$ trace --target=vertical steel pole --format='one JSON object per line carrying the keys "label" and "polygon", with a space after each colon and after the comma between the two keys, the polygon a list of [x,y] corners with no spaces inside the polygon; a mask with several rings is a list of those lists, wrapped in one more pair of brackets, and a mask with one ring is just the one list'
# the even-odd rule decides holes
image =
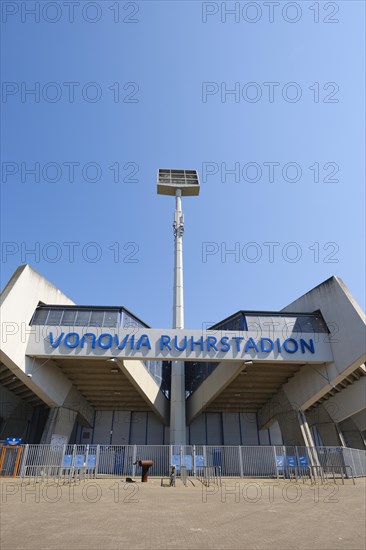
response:
{"label": "vertical steel pole", "polygon": [[[173,225],[174,231],[174,276],[173,299],[173,329],[184,329],[184,304],[183,281],[183,244],[184,222],[181,203],[181,190],[177,188],[176,195],[176,206]],[[172,361],[171,374],[170,418],[170,443],[174,445],[186,445],[186,416],[184,361]]]}
{"label": "vertical steel pole", "polygon": [[180,329],[184,329],[184,304],[183,281],[183,244],[184,222],[181,200],[181,190],[177,188],[176,195],[176,206],[173,225],[174,231],[174,278],[173,301],[173,328]]}
{"label": "vertical steel pole", "polygon": [[194,444],[192,447],[192,452],[193,470],[193,476],[196,477],[196,447]]}
{"label": "vertical steel pole", "polygon": [[240,477],[243,478],[244,476],[243,459],[242,455],[241,446],[238,446],[239,461],[240,473]]}
{"label": "vertical steel pole", "polygon": [[24,450],[21,463],[20,472],[20,477],[24,478],[25,476],[26,469],[26,465],[29,449],[29,444],[26,444]]}
{"label": "vertical steel pole", "polygon": [[134,445],[133,446],[133,460],[132,465],[133,463],[132,470],[132,477],[133,479],[136,475],[136,463],[135,465],[137,458],[137,448],[136,444]]}

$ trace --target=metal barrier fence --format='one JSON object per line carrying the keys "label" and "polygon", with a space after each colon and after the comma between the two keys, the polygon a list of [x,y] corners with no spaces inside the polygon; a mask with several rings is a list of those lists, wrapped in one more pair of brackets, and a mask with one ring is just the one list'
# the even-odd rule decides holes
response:
{"label": "metal barrier fence", "polygon": [[202,482],[202,484],[208,487],[213,484],[221,487],[221,466],[205,466],[197,471],[197,475],[198,479]]}
{"label": "metal barrier fence", "polygon": [[220,476],[225,477],[301,478],[312,477],[329,471],[332,476],[357,477],[366,476],[366,451],[341,447],[252,446],[215,446],[193,445],[184,446],[170,445],[60,445],[29,445],[23,446],[18,476],[25,477],[56,477],[60,478],[109,477],[135,477],[141,475],[141,468],[135,463],[139,460],[153,460],[148,476],[169,477],[172,464],[176,469],[176,477],[202,477],[203,468],[220,469]]}
{"label": "metal barrier fence", "polygon": [[21,456],[23,450],[22,447],[14,446],[16,447],[11,446],[3,445],[0,451],[0,477],[16,477],[18,472]]}
{"label": "metal barrier fence", "polygon": [[94,478],[96,475],[96,467],[98,459],[98,447],[87,446],[83,445],[24,445],[23,456],[19,470],[19,476],[23,478],[28,477],[44,479],[53,478],[61,479],[69,481],[78,478]]}

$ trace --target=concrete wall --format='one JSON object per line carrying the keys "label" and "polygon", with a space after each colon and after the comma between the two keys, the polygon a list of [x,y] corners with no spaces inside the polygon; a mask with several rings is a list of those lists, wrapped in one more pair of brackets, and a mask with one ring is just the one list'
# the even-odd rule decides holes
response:
{"label": "concrete wall", "polygon": [[[30,327],[29,323],[39,302],[54,304],[70,305],[74,304],[71,300],[29,266],[25,265],[17,269],[1,295],[1,330],[0,353],[2,362],[37,395],[51,406],[61,405],[62,398],[66,396],[72,385],[50,361],[47,369],[42,369],[42,364],[47,363],[43,360],[36,363],[25,355],[30,332],[40,331],[43,327]],[[32,376],[43,371],[41,377]],[[31,379],[28,375],[32,375]]]}
{"label": "concrete wall", "polygon": [[334,359],[333,364],[313,367],[309,365],[294,376],[284,388],[290,400],[304,410],[313,404],[347,376],[366,361],[366,326],[364,314],[341,279],[337,277],[332,277],[286,307],[281,311],[296,312],[312,312],[316,310],[320,310],[331,333],[323,336],[329,338]]}
{"label": "concrete wall", "polygon": [[11,362],[12,366],[25,371],[25,352],[28,342],[29,335],[31,330],[36,330],[36,327],[30,327],[29,324],[35,309],[40,301],[44,303],[66,305],[74,305],[74,302],[27,264],[18,268],[1,294],[1,350],[8,358]]}
{"label": "concrete wall", "polygon": [[[126,445],[130,444],[151,445],[158,445],[169,444],[169,435],[168,430],[153,412],[109,411],[96,411],[93,428],[78,426],[70,443],[85,444]],[[204,413],[195,419],[188,429],[187,444],[224,445],[282,445],[283,442],[278,422],[274,422],[269,429],[258,430],[256,413]]]}
{"label": "concrete wall", "polygon": [[366,441],[364,436],[362,432],[351,418],[348,418],[339,423],[339,428],[344,438],[346,445],[349,447],[357,449],[366,450]]}
{"label": "concrete wall", "polygon": [[67,408],[74,410],[83,417],[86,423],[90,423],[93,415],[93,409],[51,360],[38,359],[25,356],[30,334],[36,335],[41,339],[43,327],[36,326],[30,327],[29,323],[39,302],[64,305],[74,305],[73,301],[28,265],[24,265],[18,268],[1,294],[1,306],[0,310],[1,322],[0,357],[2,362],[27,386],[51,408],[58,408],[67,405]]}
{"label": "concrete wall", "polygon": [[187,440],[189,444],[206,445],[277,445],[281,445],[283,442],[279,425],[276,421],[268,428],[260,430],[258,424],[256,413],[223,413],[203,413],[196,417],[189,427],[189,436]]}
{"label": "concrete wall", "polygon": [[[334,360],[331,364],[317,365],[304,365],[299,372],[288,381],[283,387],[259,412],[260,427],[264,428],[275,418],[279,420],[285,444],[293,444],[298,440],[300,445],[304,435],[304,427],[301,422],[286,422],[286,416],[291,411],[305,411],[344,379],[361,366],[366,359],[366,331],[365,316],[340,278],[332,277],[301,297],[282,310],[290,312],[312,312],[320,310],[331,333],[323,336],[330,342]],[[311,421],[312,426],[317,426],[317,430],[311,432],[323,439],[323,443],[339,445],[341,441],[336,423],[344,418],[360,412],[366,405],[363,391],[364,384],[362,380],[353,384],[333,397],[330,402],[337,401],[337,417],[331,413],[332,407],[328,408],[328,418],[317,423]],[[356,395],[354,399],[348,399],[348,395]],[[327,410],[327,401],[323,405]]]}
{"label": "concrete wall", "polygon": [[130,444],[151,445],[160,445],[167,444],[169,441],[165,439],[165,426],[157,416],[152,412],[114,411],[95,411],[93,426],[92,428],[79,426],[75,433],[75,441],[71,440],[72,443],[83,444],[126,445]]}

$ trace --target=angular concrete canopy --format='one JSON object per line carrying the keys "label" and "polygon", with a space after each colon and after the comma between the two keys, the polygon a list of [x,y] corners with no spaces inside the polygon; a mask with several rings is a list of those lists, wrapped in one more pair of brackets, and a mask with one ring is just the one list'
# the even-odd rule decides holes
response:
{"label": "angular concrete canopy", "polygon": [[[24,387],[50,407],[65,407],[76,411],[86,424],[92,424],[95,407],[105,409],[109,401],[111,409],[120,407],[120,401],[136,410],[153,410],[166,425],[169,421],[168,403],[156,382],[140,361],[129,361],[120,364],[121,375],[110,382],[110,366],[106,368],[104,359],[103,366],[93,359],[89,361],[77,359],[71,362],[66,357],[58,360],[25,356],[29,335],[42,327],[28,326],[38,303],[69,306],[75,303],[27,264],[19,267],[13,275],[1,294],[1,336],[0,357],[3,364],[4,376],[8,376],[6,368],[10,370]],[[99,392],[99,399],[92,392],[94,387],[95,392]],[[109,398],[102,392],[109,391]],[[110,389],[103,390],[103,384]]]}
{"label": "angular concrete canopy", "polygon": [[[350,376],[359,371],[366,359],[366,329],[365,316],[361,309],[340,277],[333,276],[287,306],[281,311],[286,312],[293,312],[297,311],[310,312],[320,311],[330,331],[330,335],[325,335],[330,343],[334,359],[332,363],[321,366],[306,365],[282,387],[289,401],[298,409],[305,411],[325,397],[330,397],[337,392],[338,385],[348,380],[347,384],[356,382],[359,376],[350,381]],[[280,401],[275,395],[272,401],[262,407],[259,415],[261,428],[270,424],[276,414],[276,405]],[[353,405],[349,405],[347,414],[357,413],[360,409],[360,400],[358,399]],[[364,399],[362,408],[366,405]]]}

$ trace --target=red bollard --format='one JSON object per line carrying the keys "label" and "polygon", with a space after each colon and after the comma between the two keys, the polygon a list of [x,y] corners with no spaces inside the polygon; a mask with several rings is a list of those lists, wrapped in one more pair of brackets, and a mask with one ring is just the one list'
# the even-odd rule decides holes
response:
{"label": "red bollard", "polygon": [[138,463],[142,468],[141,482],[147,482],[148,480],[148,474],[149,468],[153,465],[153,461],[151,460],[139,460]]}

